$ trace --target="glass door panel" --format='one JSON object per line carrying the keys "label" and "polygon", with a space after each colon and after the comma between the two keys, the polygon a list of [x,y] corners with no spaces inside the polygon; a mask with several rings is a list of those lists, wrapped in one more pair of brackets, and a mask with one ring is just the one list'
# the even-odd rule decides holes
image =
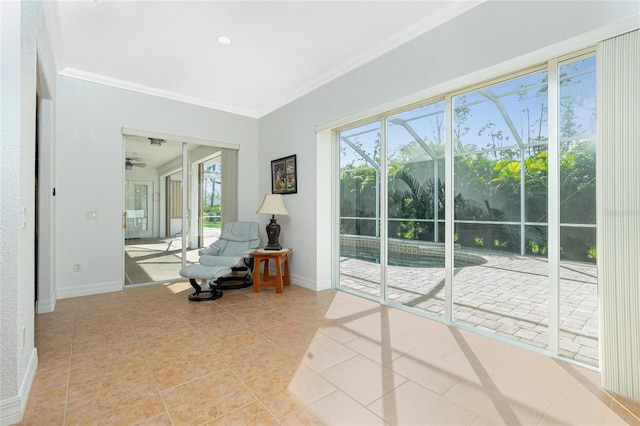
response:
{"label": "glass door panel", "polygon": [[559,351],[562,356],[598,367],[598,314],[596,252],[596,95],[595,55],[559,64],[560,86],[559,128],[560,174],[560,286]]}
{"label": "glass door panel", "polygon": [[340,220],[339,287],[379,297],[381,296],[381,276],[380,259],[381,255],[380,230],[380,122],[375,122],[340,132],[340,172],[339,209]]}
{"label": "glass door panel", "polygon": [[126,180],[125,199],[126,226],[125,233],[125,239],[139,238],[143,238],[152,236],[153,214],[153,206],[152,201],[154,181]]}
{"label": "glass door panel", "polygon": [[[125,263],[125,284],[138,284],[169,281],[178,279],[181,262],[180,252],[181,246],[172,232],[179,233],[179,229],[173,230],[166,224],[168,211],[169,200],[176,196],[180,197],[180,181],[175,182],[177,189],[166,182],[165,176],[179,169],[182,156],[180,142],[163,140],[153,143],[149,138],[137,136],[125,136],[125,183],[125,208],[127,215],[127,226],[124,249]],[[143,222],[141,218],[145,214],[141,212],[143,204],[147,206],[148,212]],[[180,199],[177,200],[176,214],[180,215]],[[134,231],[139,235],[136,239],[128,238]],[[143,233],[139,231],[142,226],[147,230]],[[146,190],[140,186],[143,181]]]}
{"label": "glass door panel", "polygon": [[200,246],[207,247],[219,238],[221,228],[222,194],[222,165],[221,156],[217,155],[212,159],[200,164],[200,186],[201,190],[200,201],[200,210],[201,214],[200,223],[202,227]]}
{"label": "glass door panel", "polygon": [[454,156],[454,250],[453,313],[454,321],[538,347],[548,348],[548,309],[547,212],[547,71],[540,71],[453,97],[453,134]]}
{"label": "glass door panel", "polygon": [[444,272],[445,261],[443,240],[444,234],[438,222],[444,219],[444,102],[437,102],[392,116],[387,119],[388,238],[387,247],[387,299],[417,309],[440,316],[444,316]]}

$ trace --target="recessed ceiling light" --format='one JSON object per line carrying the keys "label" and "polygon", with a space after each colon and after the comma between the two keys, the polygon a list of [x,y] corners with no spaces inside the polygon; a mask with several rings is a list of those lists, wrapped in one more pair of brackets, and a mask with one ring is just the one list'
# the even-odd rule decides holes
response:
{"label": "recessed ceiling light", "polygon": [[223,45],[227,45],[231,44],[231,40],[229,37],[223,36],[219,36],[217,39],[218,43],[222,44]]}

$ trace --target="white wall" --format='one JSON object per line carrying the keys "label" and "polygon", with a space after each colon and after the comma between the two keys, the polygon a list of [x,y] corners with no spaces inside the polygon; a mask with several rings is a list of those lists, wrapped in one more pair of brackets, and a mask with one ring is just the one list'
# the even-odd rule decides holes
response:
{"label": "white wall", "polygon": [[[259,171],[260,193],[270,192],[270,160],[297,153],[298,167],[298,193],[284,196],[290,216],[277,219],[282,226],[281,243],[294,249],[291,265],[292,281],[315,289],[325,287],[331,266],[331,245],[327,234],[331,231],[330,192],[331,163],[327,160],[330,150],[326,145],[331,139],[325,135],[317,138],[315,126],[330,122],[345,124],[351,119],[358,118],[432,96],[527,66],[555,55],[578,49],[602,39],[602,35],[637,22],[638,2],[487,2],[457,18],[413,40],[260,119],[260,154]],[[614,24],[626,19],[622,25]]]}
{"label": "white wall", "polygon": [[[37,365],[37,355],[34,346],[34,307],[35,289],[34,285],[35,183],[35,140],[36,88],[41,85],[41,95],[54,96],[54,72],[46,30],[43,23],[41,4],[37,2],[0,2],[0,28],[1,110],[0,133],[2,166],[0,172],[0,271],[0,346],[0,424],[9,424],[20,420]],[[50,138],[45,143],[54,143]]]}
{"label": "white wall", "polygon": [[[257,137],[258,121],[254,119],[63,76],[58,76],[57,129],[56,167],[57,171],[56,260],[56,280],[58,297],[62,298],[120,290],[123,285],[123,242],[122,225],[123,201],[123,172],[122,127],[240,145],[239,160],[240,169],[250,171],[257,168]],[[253,205],[258,197],[251,173],[240,173],[239,205]],[[89,209],[98,211],[98,220],[87,220],[84,213]],[[247,210],[240,208],[240,212],[247,219],[256,220],[252,209]],[[82,272],[74,272],[73,265],[76,261],[82,263]]]}

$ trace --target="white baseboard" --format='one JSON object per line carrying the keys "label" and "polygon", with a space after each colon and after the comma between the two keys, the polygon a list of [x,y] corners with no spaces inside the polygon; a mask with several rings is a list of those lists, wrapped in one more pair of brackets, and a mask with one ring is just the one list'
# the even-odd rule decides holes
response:
{"label": "white baseboard", "polygon": [[[290,274],[290,279],[293,284],[315,291],[320,291],[330,289],[332,288],[331,284],[331,280],[316,281],[291,273]],[[276,275],[275,267],[270,267],[270,275]]]}
{"label": "white baseboard", "polygon": [[96,283],[63,288],[57,288],[58,298],[61,299],[91,295],[113,292],[122,291],[124,287],[124,284],[121,280],[116,282]]}
{"label": "white baseboard", "polygon": [[298,275],[292,274],[290,274],[290,276],[291,282],[302,287],[315,291],[317,291],[317,289],[316,282],[314,281]]}
{"label": "white baseboard", "polygon": [[31,354],[20,388],[18,395],[4,400],[0,401],[0,426],[6,426],[20,422],[22,419],[29,395],[37,369],[38,363],[37,350],[35,347]]}
{"label": "white baseboard", "polygon": [[50,299],[46,300],[38,300],[36,304],[36,313],[39,314],[54,312],[56,303],[56,299]]}

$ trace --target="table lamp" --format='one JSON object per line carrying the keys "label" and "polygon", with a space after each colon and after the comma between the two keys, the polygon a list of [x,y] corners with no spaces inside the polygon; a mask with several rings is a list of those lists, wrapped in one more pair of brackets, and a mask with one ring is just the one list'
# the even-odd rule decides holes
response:
{"label": "table lamp", "polygon": [[263,248],[266,250],[281,250],[282,248],[278,241],[281,227],[276,222],[275,215],[288,215],[288,212],[282,198],[282,194],[265,194],[262,204],[256,212],[256,214],[266,214],[271,215],[270,223],[266,226],[266,230],[268,238],[268,244]]}

